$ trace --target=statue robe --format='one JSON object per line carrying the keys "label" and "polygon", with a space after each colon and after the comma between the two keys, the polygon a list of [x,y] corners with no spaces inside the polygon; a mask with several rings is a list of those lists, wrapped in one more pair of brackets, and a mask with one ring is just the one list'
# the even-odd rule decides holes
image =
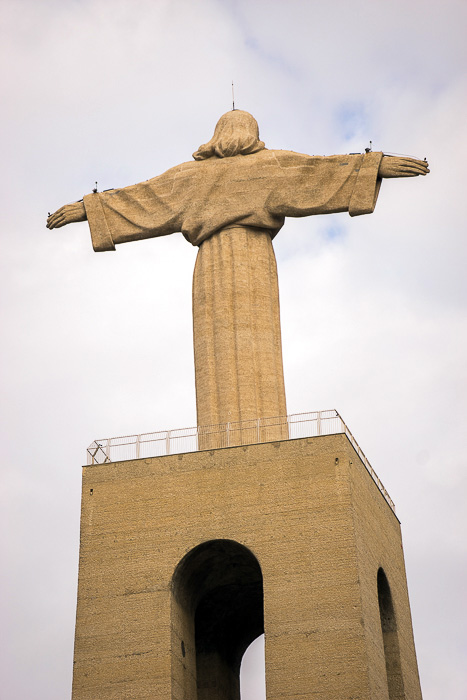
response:
{"label": "statue robe", "polygon": [[287,415],[283,375],[276,263],[271,241],[283,225],[286,216],[298,217],[348,211],[351,216],[371,213],[374,209],[380,185],[378,174],[382,153],[322,157],[265,149],[251,155],[209,159],[184,163],[148,181],[121,189],[86,195],[84,201],[94,249],[98,251],[115,250],[116,244],[180,232],[199,249],[193,279],[193,323],[198,426],[251,420],[255,436],[231,439],[230,444],[287,438],[286,427],[264,427],[259,435],[255,419]]}

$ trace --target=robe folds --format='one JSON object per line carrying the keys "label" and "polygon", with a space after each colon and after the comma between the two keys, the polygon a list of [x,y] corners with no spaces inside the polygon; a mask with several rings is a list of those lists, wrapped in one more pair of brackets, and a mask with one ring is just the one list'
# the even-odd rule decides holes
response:
{"label": "robe folds", "polygon": [[[348,211],[351,216],[371,213],[374,209],[381,182],[378,173],[382,152],[324,157],[265,149],[253,154],[183,163],[148,181],[120,189],[86,195],[84,202],[95,251],[115,250],[116,244],[181,232],[188,241],[199,248],[193,283],[193,319],[198,426],[203,426],[286,415],[286,408],[283,376],[276,263],[271,241],[281,228],[287,216],[297,217]],[[279,426],[275,435],[270,431],[263,439],[280,439],[287,436]]]}

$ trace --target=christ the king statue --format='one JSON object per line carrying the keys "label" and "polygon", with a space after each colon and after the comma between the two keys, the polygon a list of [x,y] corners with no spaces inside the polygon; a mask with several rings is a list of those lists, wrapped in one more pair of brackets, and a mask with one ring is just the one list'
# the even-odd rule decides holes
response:
{"label": "christ the king statue", "polygon": [[426,161],[385,155],[380,152],[322,157],[268,149],[260,139],[257,121],[246,111],[232,110],[222,116],[216,126],[213,138],[192,155],[194,160],[177,166],[154,178],[136,185],[84,196],[82,201],[63,206],[48,218],[47,227],[51,229],[88,219],[94,251],[115,250],[116,244],[181,232],[192,245],[199,247],[193,278],[193,314],[197,417],[200,426],[287,415],[282,360],[277,272],[272,240],[282,227],[286,217],[299,217],[348,211],[351,216],[373,213],[382,178],[425,176],[429,171]]}

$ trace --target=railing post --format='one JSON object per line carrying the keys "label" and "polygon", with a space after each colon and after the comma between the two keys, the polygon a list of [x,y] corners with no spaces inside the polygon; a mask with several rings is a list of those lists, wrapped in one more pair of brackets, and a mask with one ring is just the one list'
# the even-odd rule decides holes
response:
{"label": "railing post", "polygon": [[166,434],[166,454],[169,455],[170,453],[170,432],[172,431],[168,430]]}
{"label": "railing post", "polygon": [[226,423],[226,446],[229,447],[230,445],[230,422]]}
{"label": "railing post", "polygon": [[106,459],[110,461],[110,448],[111,438],[108,438],[106,444],[105,455],[106,453]]}
{"label": "railing post", "polygon": [[318,411],[317,420],[317,435],[320,436],[321,434],[321,411]]}
{"label": "railing post", "polygon": [[142,437],[138,434],[136,437],[136,459],[139,459],[140,455],[140,437]]}

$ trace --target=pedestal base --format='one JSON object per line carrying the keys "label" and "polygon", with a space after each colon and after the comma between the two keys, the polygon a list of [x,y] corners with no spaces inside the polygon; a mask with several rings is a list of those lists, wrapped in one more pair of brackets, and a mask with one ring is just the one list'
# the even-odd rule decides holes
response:
{"label": "pedestal base", "polygon": [[238,666],[245,646],[263,630],[263,594],[267,699],[292,698],[296,700],[420,700],[421,696],[414,646],[399,523],[345,435],[332,435],[84,467],[80,562],[73,687],[73,700],[154,700],[239,699]]}

